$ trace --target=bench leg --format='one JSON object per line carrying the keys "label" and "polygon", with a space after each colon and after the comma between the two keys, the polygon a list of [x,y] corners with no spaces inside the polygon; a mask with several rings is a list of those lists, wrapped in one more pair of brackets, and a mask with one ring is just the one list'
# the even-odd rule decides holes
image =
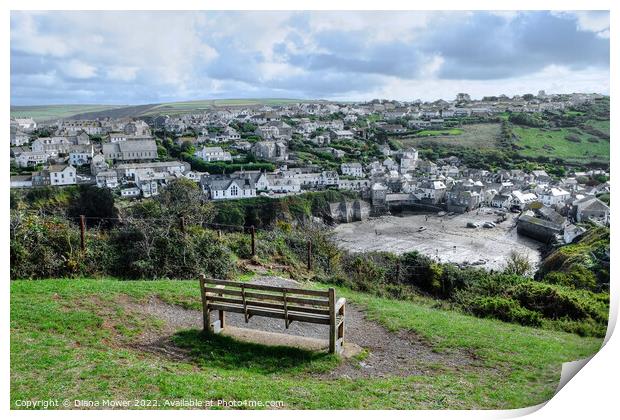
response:
{"label": "bench leg", "polygon": [[221,310],[219,310],[219,315],[220,325],[222,329],[225,328],[225,311]]}
{"label": "bench leg", "polygon": [[221,332],[224,328],[225,322],[224,311],[220,310],[218,310],[219,317],[218,319],[211,322],[211,327],[210,331],[213,333],[217,334]]}
{"label": "bench leg", "polygon": [[339,311],[339,317],[341,321],[337,329],[336,346],[336,353],[341,354],[344,349],[344,344],[345,322],[345,305],[343,305]]}
{"label": "bench leg", "polygon": [[336,353],[336,346],[337,332],[335,304],[335,288],[329,288],[328,293],[329,309],[330,313],[329,336],[329,353],[334,354]]}
{"label": "bench leg", "polygon": [[203,330],[204,330],[210,333],[213,333],[213,326],[211,320],[211,310],[207,308],[205,309],[204,310],[204,315],[203,319],[204,325]]}

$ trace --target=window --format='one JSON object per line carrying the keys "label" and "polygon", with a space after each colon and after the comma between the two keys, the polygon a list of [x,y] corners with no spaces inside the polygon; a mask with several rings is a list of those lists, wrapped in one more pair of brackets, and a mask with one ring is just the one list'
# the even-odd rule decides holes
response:
{"label": "window", "polygon": [[231,194],[231,196],[238,196],[238,189],[237,185],[233,185],[230,190]]}

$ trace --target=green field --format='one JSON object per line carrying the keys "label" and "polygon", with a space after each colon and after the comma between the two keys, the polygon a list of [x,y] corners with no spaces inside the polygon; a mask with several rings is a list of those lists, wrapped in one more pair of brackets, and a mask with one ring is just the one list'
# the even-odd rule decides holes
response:
{"label": "green field", "polygon": [[30,117],[34,119],[35,121],[40,122],[70,117],[74,115],[86,112],[97,112],[120,108],[123,106],[113,105],[49,105],[45,106],[11,106],[10,116],[16,118],[25,118]]}
{"label": "green field", "polygon": [[419,133],[414,137],[401,137],[395,138],[405,146],[417,146],[421,143],[432,143],[440,145],[450,145],[467,147],[477,149],[491,149],[497,147],[497,139],[500,134],[501,125],[497,123],[489,123],[487,124],[476,124],[466,125],[460,128],[447,129],[441,130],[425,130]]}
{"label": "green field", "polygon": [[450,136],[459,135],[463,133],[464,131],[463,129],[455,128],[450,128],[452,129],[430,130],[423,130],[415,134],[417,136]]}
{"label": "green field", "polygon": [[586,124],[608,135],[610,134],[610,121],[608,120],[588,120]]}
{"label": "green field", "polygon": [[[609,162],[610,150],[610,145],[609,140],[604,139],[588,134],[577,128],[564,128],[551,130],[538,128],[528,128],[516,126],[513,129],[514,134],[519,138],[516,144],[519,148],[519,154],[526,157],[532,157],[545,156],[549,158],[560,158],[567,161],[574,162]],[[579,141],[571,141],[567,137],[573,135]],[[605,122],[597,122],[601,127],[605,127]],[[607,121],[607,131],[610,125]]]}
{"label": "green field", "polygon": [[327,409],[344,408],[446,409],[493,408],[517,408],[541,403],[552,396],[558,383],[562,363],[590,356],[600,348],[602,340],[473,317],[436,308],[436,302],[423,297],[413,302],[395,301],[340,289],[337,293],[367,311],[367,315],[393,331],[406,330],[414,332],[438,354],[464,352],[477,362],[464,366],[432,363],[422,366],[422,374],[405,377],[392,376],[366,379],[333,378],[322,376],[342,362],[333,356],[285,348],[273,348],[241,343],[223,337],[207,338],[196,329],[176,331],[172,337],[174,344],[190,352],[191,360],[180,360],[168,355],[148,352],[135,345],[139,335],[159,333],[166,328],[166,322],[140,311],[139,303],[157,297],[165,302],[199,309],[197,281],[135,281],[68,279],[64,280],[15,281],[11,282],[11,407],[16,409],[16,400],[68,399],[73,400],[131,399],[270,400],[284,401],[285,408]]}

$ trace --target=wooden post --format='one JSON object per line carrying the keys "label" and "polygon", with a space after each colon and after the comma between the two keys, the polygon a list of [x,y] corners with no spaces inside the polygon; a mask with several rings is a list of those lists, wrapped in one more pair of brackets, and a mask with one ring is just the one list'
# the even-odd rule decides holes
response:
{"label": "wooden post", "polygon": [[400,283],[400,276],[401,266],[400,259],[397,263],[396,268],[396,283]]}
{"label": "wooden post", "polygon": [[198,281],[200,281],[200,296],[202,300],[202,330],[205,331],[209,330],[211,326],[209,321],[209,311],[207,308],[207,292],[205,289],[205,282],[207,278],[204,274],[198,275]]}
{"label": "wooden post", "polygon": [[340,307],[340,308],[337,315],[338,315],[341,320],[341,322],[338,328],[337,335],[337,344],[339,340],[340,341],[338,349],[338,352],[341,353],[344,349],[344,340],[345,328],[346,304],[345,304]]}
{"label": "wooden post", "polygon": [[251,231],[251,244],[252,256],[255,256],[256,254],[256,249],[255,232],[255,228],[252,224],[250,231]]}
{"label": "wooden post", "polygon": [[81,250],[84,251],[85,251],[85,215],[80,215],[80,232],[81,246]]}
{"label": "wooden post", "polygon": [[328,288],[329,310],[330,315],[329,334],[329,353],[336,354],[336,341],[337,337],[336,324],[335,297],[335,288]]}
{"label": "wooden post", "polygon": [[311,240],[308,240],[307,245],[307,268],[309,271],[312,270],[312,244]]}
{"label": "wooden post", "polygon": [[219,228],[218,230],[218,237],[220,240],[222,236],[222,232]]}

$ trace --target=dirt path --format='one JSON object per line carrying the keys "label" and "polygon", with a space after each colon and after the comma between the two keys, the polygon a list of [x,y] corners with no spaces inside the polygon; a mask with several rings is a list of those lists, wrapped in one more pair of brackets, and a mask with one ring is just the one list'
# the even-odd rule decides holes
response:
{"label": "dirt path", "polygon": [[[457,368],[476,365],[476,358],[464,351],[457,351],[450,353],[436,352],[431,345],[412,332],[403,331],[395,333],[390,332],[379,324],[366,318],[362,309],[348,303],[345,324],[345,339],[361,347],[365,350],[360,356],[344,360],[335,370],[318,376],[329,378],[352,378],[421,375],[438,365],[448,368]],[[190,360],[188,351],[178,347],[171,341],[172,335],[181,330],[202,328],[202,315],[200,311],[185,309],[179,306],[168,304],[156,298],[152,298],[145,303],[127,303],[130,310],[152,316],[163,321],[163,327],[155,333],[151,331],[142,335],[135,347],[143,350],[157,353],[175,360]],[[278,333],[283,333],[310,338],[326,339],[328,332],[328,326],[295,322],[286,331],[283,321],[278,319],[254,317],[246,324],[241,314],[227,314],[227,323],[231,326]],[[300,285],[293,281],[275,277],[260,277],[252,283],[294,287]]]}

